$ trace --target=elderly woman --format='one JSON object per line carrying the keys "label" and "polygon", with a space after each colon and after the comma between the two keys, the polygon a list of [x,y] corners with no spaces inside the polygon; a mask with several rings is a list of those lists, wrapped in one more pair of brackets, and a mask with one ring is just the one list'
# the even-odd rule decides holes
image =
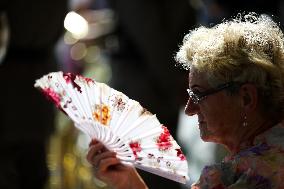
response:
{"label": "elderly woman", "polygon": [[[221,163],[205,167],[197,183],[192,185],[193,189],[251,188],[276,189],[284,188],[284,127],[281,122],[284,111],[284,53],[283,34],[276,23],[266,16],[252,13],[245,15],[241,15],[232,20],[224,22],[211,28],[200,27],[190,32],[185,38],[182,46],[177,54],[177,60],[189,70],[189,98],[185,111],[188,116],[197,114],[201,138],[205,141],[218,143],[224,145],[230,153]],[[124,165],[115,157],[115,153],[108,151],[100,142],[93,142],[90,147],[87,157],[88,161],[96,167],[95,175],[116,189],[138,189],[147,187],[134,168]]]}

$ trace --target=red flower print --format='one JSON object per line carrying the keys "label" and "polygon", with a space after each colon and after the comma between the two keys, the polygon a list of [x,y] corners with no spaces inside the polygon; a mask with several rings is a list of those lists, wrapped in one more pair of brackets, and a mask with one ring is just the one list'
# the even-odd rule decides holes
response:
{"label": "red flower print", "polygon": [[171,136],[169,130],[164,126],[162,126],[163,131],[158,138],[156,142],[159,149],[160,150],[167,150],[171,148],[172,146],[171,140]]}
{"label": "red flower print", "polygon": [[69,73],[64,73],[63,76],[66,82],[69,83],[71,82],[72,86],[77,89],[80,93],[82,92],[81,89],[81,87],[75,82],[76,76],[75,74]]}
{"label": "red flower print", "polygon": [[149,159],[155,158],[154,154],[149,153],[147,156]]}
{"label": "red flower print", "polygon": [[129,145],[132,150],[134,155],[137,160],[138,158],[137,152],[141,152],[142,150],[140,143],[136,141],[137,142],[131,142]]}
{"label": "red flower print", "polygon": [[115,96],[115,99],[111,101],[113,101],[113,102],[112,106],[116,108],[118,112],[119,111],[123,111],[125,108],[126,102],[123,101],[122,97],[118,96]]}
{"label": "red flower print", "polygon": [[80,79],[84,80],[88,83],[86,84],[93,83],[94,83],[94,80],[90,78],[85,77],[80,75],[81,76],[78,75],[79,78],[80,76]]}
{"label": "red flower print", "polygon": [[49,88],[46,88],[42,90],[44,95],[55,104],[57,108],[61,108],[60,103],[60,98],[59,94],[56,93],[53,89]]}
{"label": "red flower print", "polygon": [[186,158],[182,151],[180,150],[182,149],[175,149],[177,152],[177,157],[179,157],[182,161],[185,160],[186,160]]}

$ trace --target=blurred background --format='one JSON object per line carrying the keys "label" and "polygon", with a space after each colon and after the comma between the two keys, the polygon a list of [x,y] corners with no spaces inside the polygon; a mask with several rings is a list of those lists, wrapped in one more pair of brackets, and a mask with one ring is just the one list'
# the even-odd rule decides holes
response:
{"label": "blurred background", "polygon": [[[39,2],[35,0],[15,1],[1,0],[0,5],[0,82],[1,86],[0,139],[0,148],[1,152],[0,163],[0,188],[18,189],[22,188],[37,189],[90,189],[109,188],[105,184],[94,177],[90,166],[86,161],[85,157],[89,142],[85,135],[73,127],[72,122],[41,95],[33,86],[35,80],[49,72],[59,70],[83,75],[105,83],[138,101],[151,112],[157,114],[159,120],[169,128],[171,133],[182,147],[189,163],[189,176],[192,182],[196,181],[204,165],[220,161],[226,154],[223,147],[200,141],[196,117],[188,117],[184,115],[183,111],[187,98],[186,90],[187,86],[187,71],[175,65],[174,56],[185,34],[196,26],[203,25],[209,26],[218,23],[225,18],[229,18],[243,12],[254,11],[261,14],[268,14],[277,22],[284,22],[284,2],[277,0],[237,0],[180,0],[176,1],[164,0],[146,0],[142,1],[124,0],[50,0],[46,2]],[[150,188],[186,188],[179,184],[141,171],[142,176]]]}

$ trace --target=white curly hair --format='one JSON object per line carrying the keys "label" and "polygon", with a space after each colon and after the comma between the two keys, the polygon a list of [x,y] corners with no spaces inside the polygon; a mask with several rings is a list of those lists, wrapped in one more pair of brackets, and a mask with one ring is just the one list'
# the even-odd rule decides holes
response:
{"label": "white curly hair", "polygon": [[284,53],[283,34],[279,26],[268,15],[259,15],[255,13],[249,13],[247,14],[239,14],[234,18],[223,22],[215,26],[210,28],[202,26],[191,31],[185,37],[182,45],[176,55],[177,62],[181,64],[187,69],[193,67],[197,70],[207,73],[208,81],[211,86],[215,86],[222,83],[233,81],[252,83],[258,88],[259,100],[264,113],[273,116],[283,116],[284,112]]}

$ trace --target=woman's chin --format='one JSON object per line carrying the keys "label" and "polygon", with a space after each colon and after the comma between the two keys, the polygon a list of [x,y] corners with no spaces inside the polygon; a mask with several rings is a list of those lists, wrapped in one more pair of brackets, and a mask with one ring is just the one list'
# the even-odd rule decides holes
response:
{"label": "woman's chin", "polygon": [[206,142],[213,142],[212,136],[205,132],[200,132],[200,136],[203,141]]}
{"label": "woman's chin", "polygon": [[205,142],[210,142],[210,137],[208,137],[208,135],[200,133],[200,135],[201,139]]}

